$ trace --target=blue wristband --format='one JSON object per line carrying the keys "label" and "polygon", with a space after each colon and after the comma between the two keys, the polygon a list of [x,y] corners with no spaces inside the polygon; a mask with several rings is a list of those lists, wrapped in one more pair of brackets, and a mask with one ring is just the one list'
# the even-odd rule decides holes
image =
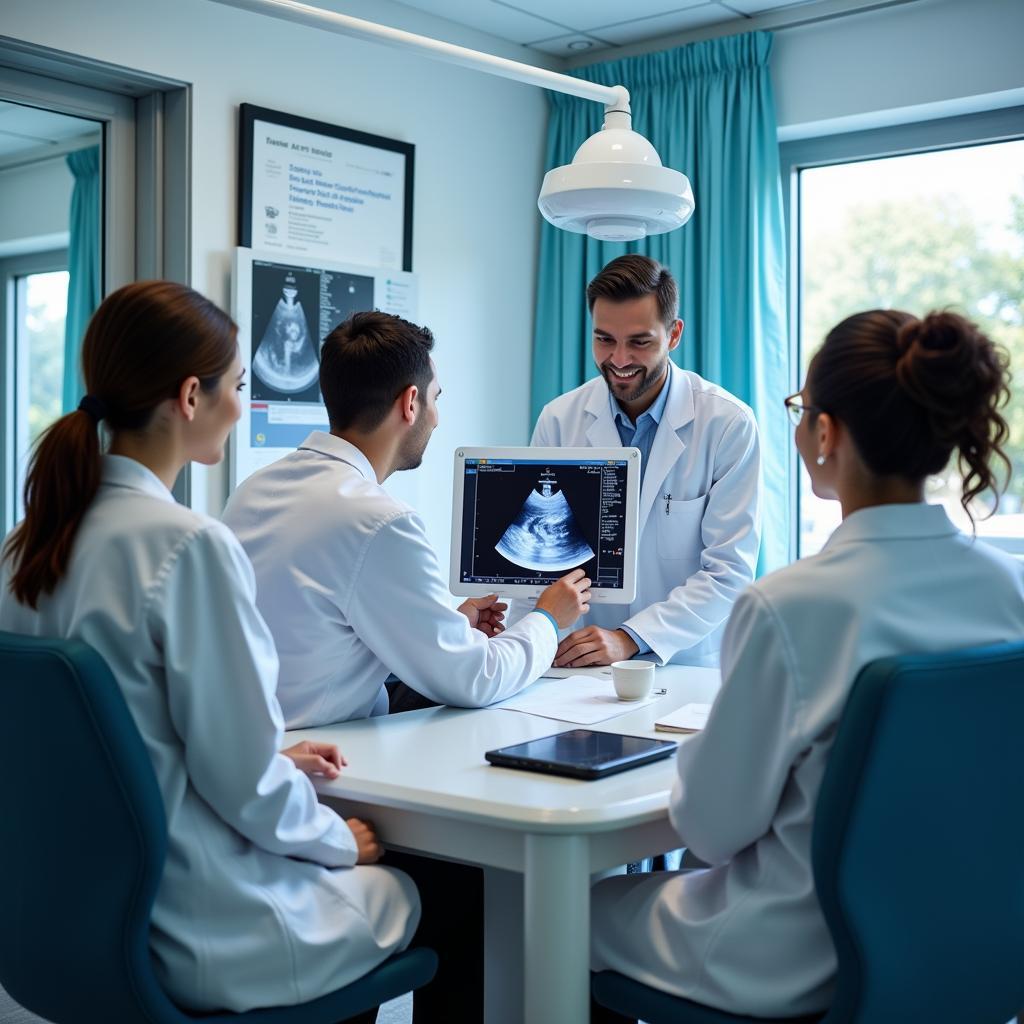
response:
{"label": "blue wristband", "polygon": [[556,620],[552,614],[544,609],[534,608],[533,610],[545,616],[550,622],[556,634],[556,640],[559,635],[559,628]]}

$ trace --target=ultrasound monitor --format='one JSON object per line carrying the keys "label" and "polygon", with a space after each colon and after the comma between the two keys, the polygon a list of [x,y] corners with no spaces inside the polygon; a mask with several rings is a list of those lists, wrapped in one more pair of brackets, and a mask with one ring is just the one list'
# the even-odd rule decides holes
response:
{"label": "ultrasound monitor", "polygon": [[597,603],[629,603],[635,598],[640,452],[634,448],[462,448],[456,450],[455,461],[450,590],[458,596],[478,596],[495,592],[508,597],[536,597],[550,583],[576,568],[582,568],[592,582],[591,601]]}

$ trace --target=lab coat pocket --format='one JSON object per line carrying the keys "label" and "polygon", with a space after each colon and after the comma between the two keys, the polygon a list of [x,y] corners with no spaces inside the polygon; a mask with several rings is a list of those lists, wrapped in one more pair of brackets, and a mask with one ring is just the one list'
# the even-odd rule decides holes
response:
{"label": "lab coat pocket", "polygon": [[655,509],[658,526],[657,534],[659,555],[665,559],[675,560],[686,559],[698,564],[703,547],[701,528],[706,501],[706,496],[688,500],[660,499]]}

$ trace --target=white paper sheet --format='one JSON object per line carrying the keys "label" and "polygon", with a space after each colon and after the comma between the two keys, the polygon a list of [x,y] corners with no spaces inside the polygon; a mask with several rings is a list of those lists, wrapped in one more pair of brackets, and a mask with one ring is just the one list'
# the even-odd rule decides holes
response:
{"label": "white paper sheet", "polygon": [[610,677],[605,675],[588,675],[577,672],[572,677],[557,679],[543,678],[515,696],[489,707],[498,710],[514,711],[576,724],[592,724],[623,715],[660,699],[664,694],[656,691],[644,700],[622,701],[616,696]]}
{"label": "white paper sheet", "polygon": [[606,678],[610,681],[613,672],[610,667],[596,666],[592,668],[558,668],[552,667],[543,673],[542,678],[549,679],[581,678]]}

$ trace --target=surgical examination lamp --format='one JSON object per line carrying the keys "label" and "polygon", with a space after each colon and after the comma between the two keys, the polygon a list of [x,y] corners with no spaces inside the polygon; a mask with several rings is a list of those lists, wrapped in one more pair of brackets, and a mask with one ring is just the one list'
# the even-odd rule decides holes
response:
{"label": "surgical examination lamp", "polygon": [[663,165],[652,143],[632,130],[628,91],[621,85],[607,86],[367,21],[293,0],[212,0],[222,4],[366,40],[414,50],[443,61],[603,103],[606,107],[603,128],[580,145],[571,164],[550,170],[545,175],[538,200],[539,211],[553,226],[606,241],[633,241],[681,227],[694,212],[694,200],[687,176]]}

